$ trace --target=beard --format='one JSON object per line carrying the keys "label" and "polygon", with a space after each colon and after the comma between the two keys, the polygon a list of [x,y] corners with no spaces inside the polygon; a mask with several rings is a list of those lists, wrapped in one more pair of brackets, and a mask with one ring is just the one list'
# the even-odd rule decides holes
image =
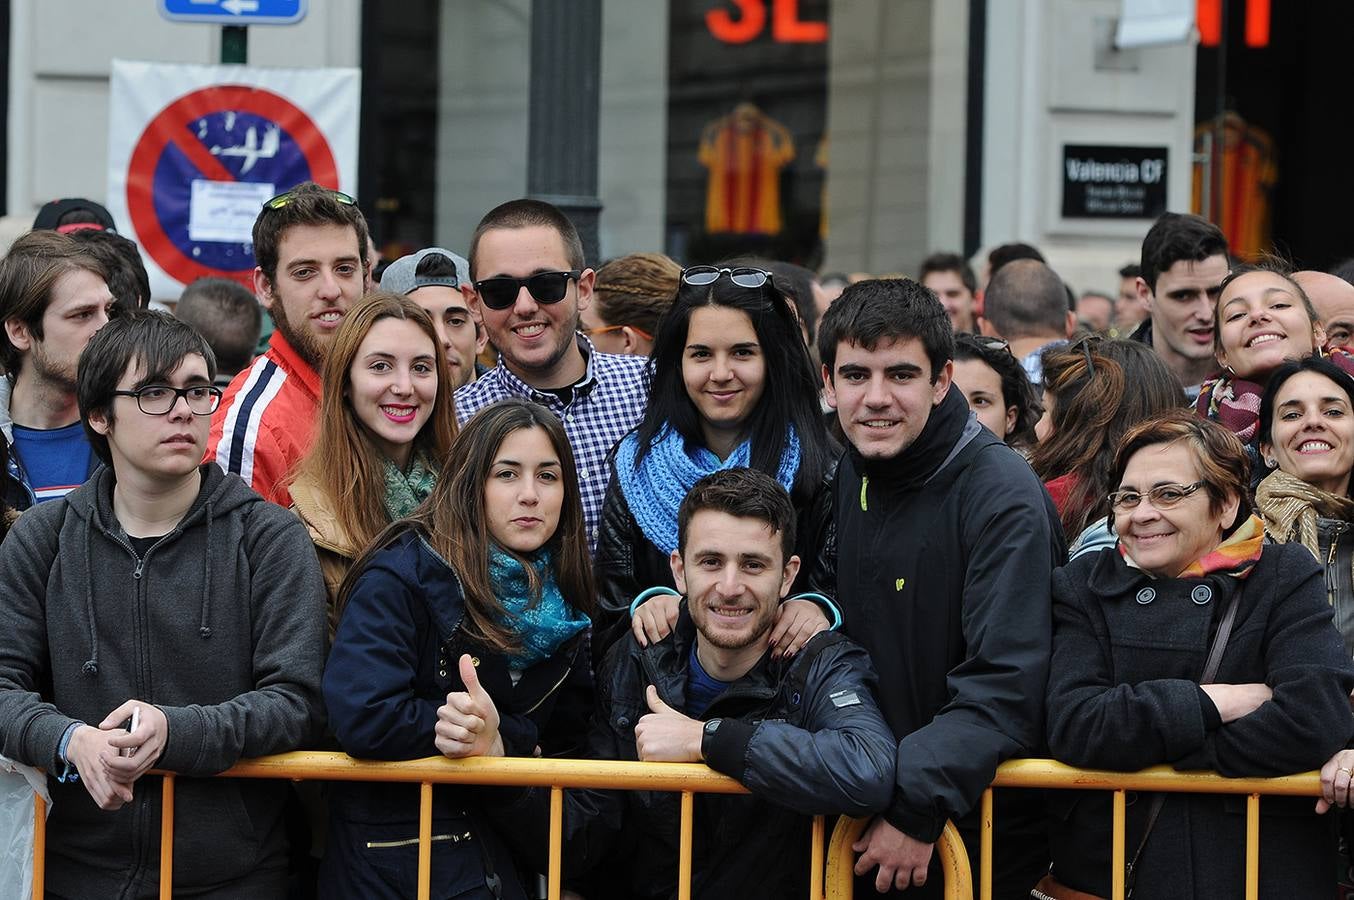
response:
{"label": "beard", "polygon": [[292,323],[286,313],[285,304],[275,293],[271,293],[272,305],[269,311],[273,319],[276,330],[280,332],[296,353],[317,372],[321,371],[328,348],[304,324],[298,325]]}
{"label": "beard", "polygon": [[32,348],[27,362],[32,367],[33,373],[39,380],[56,387],[65,393],[75,394],[77,387],[77,369],[73,360],[61,360],[47,354],[45,342],[36,340],[32,344]]}

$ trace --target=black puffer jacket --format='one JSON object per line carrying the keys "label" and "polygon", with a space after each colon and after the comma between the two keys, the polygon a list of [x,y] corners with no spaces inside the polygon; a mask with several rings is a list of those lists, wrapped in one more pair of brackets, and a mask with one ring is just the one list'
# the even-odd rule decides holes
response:
{"label": "black puffer jacket", "polygon": [[[604,501],[595,560],[595,572],[598,594],[598,608],[594,617],[593,652],[595,661],[600,663],[610,648],[628,631],[630,624],[630,604],[641,591],[651,587],[675,587],[668,556],[656,547],[642,531],[631,510],[616,475],[616,455],[614,447],[608,458],[610,479]],[[835,462],[829,469],[821,486],[797,484],[792,494],[798,519],[795,552],[803,562],[799,575],[791,588],[791,596],[807,590],[809,563],[817,553],[825,532],[830,508],[820,498],[835,469]],[[830,622],[835,613],[826,611]]]}
{"label": "black puffer jacket", "polygon": [[[722,719],[716,731],[705,733],[702,750],[708,765],[747,785],[753,796],[696,795],[692,897],[773,900],[801,896],[807,888],[809,827],[811,814],[866,816],[883,808],[891,795],[894,742],[872,695],[877,681],[867,655],[860,647],[835,632],[817,634],[793,659],[771,659],[769,653],[711,704],[702,720]],[[667,898],[676,896],[679,825],[679,795],[653,792],[567,791],[563,845],[566,874],[598,867],[598,885],[584,892],[590,898]],[[594,759],[637,760],[634,726],[648,711],[645,689],[653,683],[665,704],[684,711],[689,656],[696,631],[684,604],[673,634],[643,649],[629,635],[612,649],[598,674],[597,706],[589,738],[589,755]],[[517,809],[496,809],[492,815],[516,824],[512,832],[524,853],[540,853],[547,845],[541,813],[522,815],[525,808],[548,809],[548,790],[532,791]]]}
{"label": "black puffer jacket", "polygon": [[[1354,729],[1347,700],[1354,685],[1354,667],[1332,622],[1320,568],[1303,546],[1269,544],[1247,579],[1216,683],[1266,683],[1274,697],[1250,714],[1225,725],[1197,682],[1227,601],[1238,587],[1228,576],[1158,580],[1126,565],[1115,549],[1082,556],[1055,572],[1053,654],[1048,695],[1048,740],[1054,757],[1075,766],[1130,771],[1165,762],[1179,769],[1211,769],[1230,777],[1274,777],[1317,768],[1345,744]],[[1178,795],[1167,797],[1139,861],[1136,898],[1235,897],[1243,894],[1245,797]],[[1335,895],[1333,816],[1315,816],[1311,798],[1266,797],[1261,804],[1260,897],[1324,898]],[[1110,796],[1106,793],[1057,792],[1052,797],[1054,874],[1067,886],[1108,897],[1110,887]],[[1140,796],[1128,809],[1126,853],[1131,858],[1141,839],[1150,802]]]}

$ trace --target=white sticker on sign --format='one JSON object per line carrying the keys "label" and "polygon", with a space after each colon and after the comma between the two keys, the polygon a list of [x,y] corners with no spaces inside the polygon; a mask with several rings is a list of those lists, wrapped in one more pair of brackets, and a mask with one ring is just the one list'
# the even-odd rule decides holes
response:
{"label": "white sticker on sign", "polygon": [[192,181],[189,217],[189,240],[194,241],[228,242],[249,244],[252,240],[252,229],[264,202],[275,195],[274,185],[270,183],[218,181],[197,179]]}

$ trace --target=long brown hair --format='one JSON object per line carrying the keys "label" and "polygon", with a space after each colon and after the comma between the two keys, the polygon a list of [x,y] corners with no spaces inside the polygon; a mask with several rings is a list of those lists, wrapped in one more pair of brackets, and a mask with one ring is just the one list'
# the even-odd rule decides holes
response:
{"label": "long brown hair", "polygon": [[1114,455],[1120,439],[1132,426],[1161,412],[1186,406],[1187,400],[1178,381],[1148,345],[1129,340],[1103,340],[1089,336],[1043,356],[1044,390],[1052,399],[1052,434],[1037,446],[1030,461],[1041,480],[1048,481],[1074,472],[1077,477],[1060,513],[1066,539],[1074,541],[1092,520],[1108,515],[1108,495],[1118,483],[1113,480]]}
{"label": "long brown hair", "polygon": [[413,322],[431,340],[438,381],[432,412],[413,441],[413,452],[424,454],[434,467],[441,466],[457,431],[449,369],[430,317],[409,297],[375,290],[348,310],[326,357],[318,426],[310,449],[297,468],[296,477],[309,479],[329,501],[335,518],[355,547],[364,547],[390,523],[385,504],[386,487],[382,455],[366,426],[356,418],[350,401],[351,369],[363,340],[377,322],[389,318]]}
{"label": "long brown hair", "polygon": [[[463,589],[466,615],[461,628],[471,640],[498,652],[512,652],[521,647],[521,637],[506,620],[505,609],[495,595],[489,573],[489,542],[485,504],[485,487],[500,447],[509,434],[528,427],[544,429],[559,458],[565,494],[556,531],[543,545],[553,553],[554,578],[566,602],[590,617],[595,609],[594,586],[576,466],[569,441],[557,417],[543,406],[520,399],[505,399],[485,408],[465,424],[453,443],[433,493],[411,516],[395,523],[383,532],[351,568],[340,591],[339,609],[346,605],[348,594],[368,560],[399,535],[412,528],[452,567]],[[535,603],[542,588],[537,571],[523,555],[503,547],[498,548],[523,563]]]}

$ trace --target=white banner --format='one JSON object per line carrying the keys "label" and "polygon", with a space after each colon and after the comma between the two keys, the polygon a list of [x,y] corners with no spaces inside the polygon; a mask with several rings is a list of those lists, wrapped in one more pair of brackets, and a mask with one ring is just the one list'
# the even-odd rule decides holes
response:
{"label": "white banner", "polygon": [[150,277],[154,299],[175,301],[183,286],[201,276],[228,277],[252,287],[253,258],[250,230],[264,200],[309,179],[356,196],[360,71],[356,69],[265,69],[236,66],[189,66],[114,60],[112,70],[109,111],[108,207],[121,233],[139,242]]}

